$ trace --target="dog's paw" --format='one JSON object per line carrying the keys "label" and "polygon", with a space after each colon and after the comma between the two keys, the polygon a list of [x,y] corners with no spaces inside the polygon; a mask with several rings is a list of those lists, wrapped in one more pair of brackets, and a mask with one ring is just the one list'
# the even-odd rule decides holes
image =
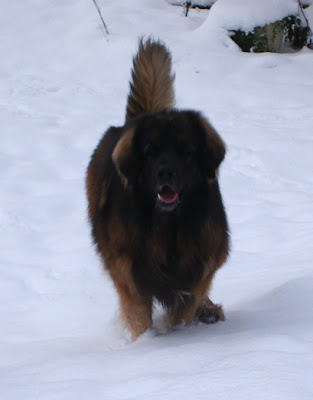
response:
{"label": "dog's paw", "polygon": [[200,306],[197,311],[196,318],[199,321],[206,324],[210,324],[215,323],[219,321],[225,321],[225,317],[222,306],[211,303],[206,302]]}

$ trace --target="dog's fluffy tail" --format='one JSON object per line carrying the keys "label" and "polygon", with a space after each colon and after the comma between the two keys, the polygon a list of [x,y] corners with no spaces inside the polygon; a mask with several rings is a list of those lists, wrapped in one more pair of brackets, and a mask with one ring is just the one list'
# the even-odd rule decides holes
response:
{"label": "dog's fluffy tail", "polygon": [[171,59],[171,54],[167,48],[161,42],[150,39],[145,40],[141,39],[139,45],[139,51],[133,59],[133,66],[131,79],[126,111],[126,121],[136,117],[142,114],[168,109],[174,108],[174,89],[173,85],[175,76],[171,71],[172,62]]}

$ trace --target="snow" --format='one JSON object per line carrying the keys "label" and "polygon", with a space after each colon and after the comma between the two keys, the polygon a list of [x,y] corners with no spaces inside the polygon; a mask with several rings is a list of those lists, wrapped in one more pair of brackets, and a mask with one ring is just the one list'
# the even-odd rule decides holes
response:
{"label": "snow", "polygon": [[[1,151],[0,156],[0,247],[0,382],[1,400],[160,399],[277,399],[312,399],[313,341],[312,241],[313,227],[312,127],[313,123],[313,53],[307,49],[295,54],[243,54],[216,29],[204,36],[209,11],[190,10],[187,19],[180,7],[173,7],[163,0],[118,0],[114,2],[98,1],[111,36],[106,36],[92,1],[12,0],[1,5],[0,22],[1,51],[0,86]],[[227,143],[228,153],[220,174],[221,186],[232,230],[232,254],[226,266],[216,275],[211,299],[224,305],[227,321],[210,326],[199,325],[167,332],[161,310],[157,309],[155,315],[156,328],[132,344],[118,319],[116,295],[108,278],[103,272],[91,242],[87,223],[84,177],[88,160],[102,133],[109,125],[123,124],[132,53],[136,50],[138,35],[149,34],[164,40],[172,50],[176,76],[177,106],[201,110],[208,116]],[[226,5],[226,0],[218,0],[214,7]],[[312,6],[307,10],[312,23]]]}

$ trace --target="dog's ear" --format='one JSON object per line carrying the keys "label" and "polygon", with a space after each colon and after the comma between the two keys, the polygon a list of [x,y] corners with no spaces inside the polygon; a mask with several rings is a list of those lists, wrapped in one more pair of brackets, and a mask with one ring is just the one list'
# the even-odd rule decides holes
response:
{"label": "dog's ear", "polygon": [[205,163],[204,168],[207,174],[209,181],[214,181],[217,177],[218,168],[221,163],[225,157],[226,149],[225,145],[222,139],[216,131],[212,126],[206,119],[201,116],[201,123],[205,131],[205,139],[204,154],[205,158],[204,163]]}
{"label": "dog's ear", "polygon": [[117,143],[112,154],[112,159],[115,165],[123,183],[125,187],[132,184],[136,176],[136,165],[133,148],[134,132],[135,132],[134,128],[130,128],[130,129],[126,131]]}

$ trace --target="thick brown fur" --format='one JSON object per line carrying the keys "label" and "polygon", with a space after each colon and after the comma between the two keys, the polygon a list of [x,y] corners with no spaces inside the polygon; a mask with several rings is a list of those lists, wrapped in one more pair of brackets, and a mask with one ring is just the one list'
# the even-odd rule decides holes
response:
{"label": "thick brown fur", "polygon": [[126,113],[126,122],[142,114],[160,111],[166,109],[171,110],[174,106],[174,90],[173,88],[174,76],[171,72],[171,55],[161,43],[150,40],[144,41],[140,41],[138,53],[133,60],[132,81],[130,84],[130,92],[128,99]]}
{"label": "thick brown fur", "polygon": [[165,45],[149,39],[140,42],[139,50],[133,61],[132,79],[128,99],[125,125],[121,127],[112,127],[105,133],[93,154],[88,168],[86,180],[89,216],[94,242],[119,294],[121,315],[134,339],[152,326],[152,304],[155,299],[166,307],[172,325],[183,323],[190,324],[195,320],[210,323],[225,319],[221,306],[215,305],[207,296],[215,273],[227,259],[229,248],[228,224],[218,184],[218,168],[225,156],[225,145],[216,131],[200,113],[193,111],[178,111],[174,109],[173,75],[171,71],[171,56]]}

